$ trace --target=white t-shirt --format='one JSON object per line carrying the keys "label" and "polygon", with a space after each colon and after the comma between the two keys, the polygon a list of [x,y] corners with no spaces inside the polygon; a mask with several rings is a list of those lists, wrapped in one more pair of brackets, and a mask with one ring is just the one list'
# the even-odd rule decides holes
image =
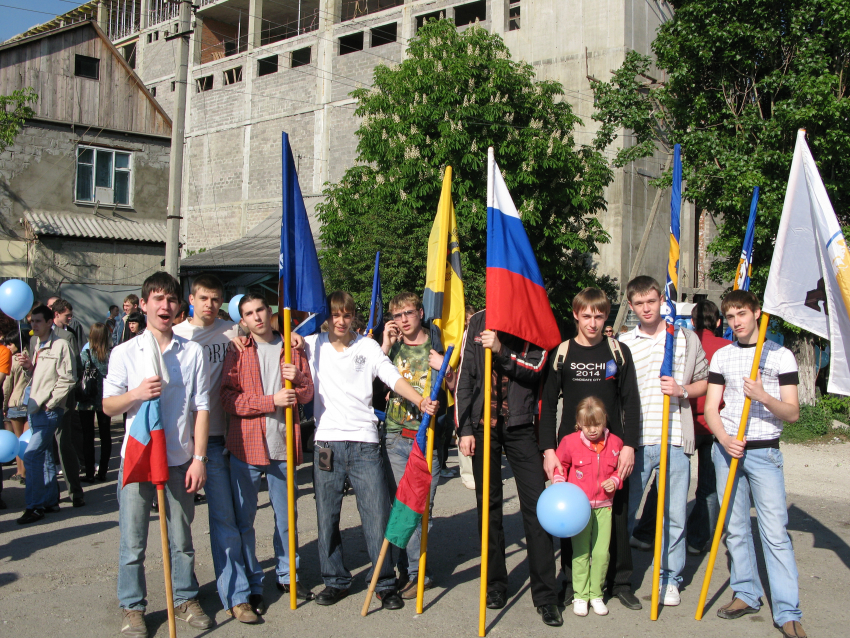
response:
{"label": "white t-shirt", "polygon": [[208,363],[210,392],[209,396],[210,414],[209,436],[226,436],[226,414],[221,404],[220,393],[220,388],[223,371],[224,358],[232,340],[239,335],[238,324],[217,318],[211,327],[195,326],[187,320],[173,327],[173,333],[188,340],[201,345]]}
{"label": "white t-shirt", "polygon": [[305,337],[305,351],[310,365],[314,386],[314,413],[317,425],[314,441],[351,441],[373,443],[379,443],[377,427],[378,421],[372,406],[373,382],[377,376],[392,389],[402,376],[375,340],[358,335],[343,352],[338,352],[329,342],[327,333]]}

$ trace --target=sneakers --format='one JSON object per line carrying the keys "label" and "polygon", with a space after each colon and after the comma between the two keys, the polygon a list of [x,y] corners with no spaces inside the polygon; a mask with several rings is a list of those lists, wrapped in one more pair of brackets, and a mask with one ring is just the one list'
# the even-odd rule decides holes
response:
{"label": "sneakers", "polygon": [[665,589],[662,590],[663,596],[662,604],[665,606],[678,606],[681,602],[680,594],[677,587],[672,584],[668,584]]}
{"label": "sneakers", "polygon": [[129,638],[148,638],[148,634],[144,619],[143,611],[131,609],[122,609],[122,618],[120,635]]}
{"label": "sneakers", "polygon": [[629,545],[633,548],[643,551],[648,551],[652,549],[652,544],[642,541],[633,536],[631,536],[629,541]]}
{"label": "sneakers", "polygon": [[193,599],[185,602],[179,606],[175,606],[175,617],[186,622],[192,627],[198,629],[208,629],[213,626],[213,622],[205,613],[200,606],[197,600]]}
{"label": "sneakers", "polygon": [[232,609],[226,610],[227,615],[231,616],[241,623],[252,624],[259,622],[259,616],[255,613],[248,602],[236,605]]}
{"label": "sneakers", "polygon": [[590,600],[590,605],[596,615],[603,616],[608,614],[608,609],[604,602],[602,598],[598,598]]}
{"label": "sneakers", "polygon": [[[418,576],[417,577],[407,582],[401,589],[399,593],[404,600],[412,600],[417,598]],[[430,590],[433,586],[433,580],[426,574],[424,586],[424,590]]]}
{"label": "sneakers", "polygon": [[21,517],[17,521],[18,525],[23,525],[28,524],[42,520],[44,517],[44,512],[40,509],[26,509]]}
{"label": "sneakers", "polygon": [[450,468],[446,467],[440,470],[440,476],[443,478],[451,478],[459,475],[459,471],[455,468]]}
{"label": "sneakers", "polygon": [[577,616],[583,617],[588,615],[588,602],[584,600],[574,599],[573,602],[573,613]]}
{"label": "sneakers", "polygon": [[687,554],[692,555],[701,555],[703,552],[703,550],[699,548],[694,547],[689,544],[687,544],[686,549]]}

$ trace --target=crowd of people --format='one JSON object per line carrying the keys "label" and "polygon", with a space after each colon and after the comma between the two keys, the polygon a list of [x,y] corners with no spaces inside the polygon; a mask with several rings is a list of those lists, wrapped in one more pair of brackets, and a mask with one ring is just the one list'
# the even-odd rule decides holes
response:
{"label": "crowd of people", "polygon": [[[35,305],[28,319],[31,335],[10,333],[0,351],[6,425],[19,436],[30,428],[31,440],[13,478],[26,485],[26,508],[17,522],[31,524],[59,509],[58,474],[63,474],[73,507],[86,505],[80,482],[105,481],[111,455],[111,420],[123,415],[128,433],[146,400],[160,399],[170,475],[165,489],[176,617],[201,630],[215,624],[199,605],[192,528],[198,492],[203,488],[208,504],[210,542],[218,593],[226,613],[242,623],[255,624],[266,611],[262,567],[257,557],[255,521],[262,478],[266,478],[274,519],[275,580],[279,590],[327,607],[347,597],[354,579],[346,565],[339,525],[343,495],[353,488],[372,569],[376,567],[391,506],[424,413],[434,416],[436,440],[430,495],[432,507],[452,436],[456,434],[464,484],[476,493],[479,536],[483,524],[484,428],[491,428],[487,608],[501,609],[508,603],[501,460],[504,453],[515,478],[525,536],[532,602],[545,625],[562,626],[562,600],[579,616],[609,614],[606,597],[633,611],[643,607],[633,590],[632,550],[652,548],[655,513],[651,477],[659,470],[664,396],[670,397],[668,471],[660,570],[660,603],[678,606],[685,556],[706,551],[732,458],[740,459],[739,476],[726,525],[733,598],[716,613],[725,620],[759,612],[764,592],[757,571],[750,519],[751,504],[756,508],[775,623],[787,638],[803,638],[795,556],[789,539],[779,437],[784,423],[798,419],[797,368],[793,353],[771,341],[765,344],[756,380],[749,379],[758,333],[759,301],[751,292],[733,291],[724,298],[720,309],[708,300],[697,303],[692,315],[695,330],[675,329],[672,376],[661,376],[667,333],[663,288],[649,276],[630,280],[625,297],[639,324],[614,338],[607,295],[594,287],[579,292],[572,304],[576,335],[550,352],[508,334],[486,329],[486,311],[468,311],[459,367],[446,373],[446,389],[432,402],[428,385],[444,359],[432,346],[419,295],[406,291],[389,301],[389,319],[379,334],[362,334],[351,294],[337,290],[328,297],[329,318],[322,332],[305,338],[292,334],[290,364],[276,318],[263,294],[248,293],[238,302],[238,324],[222,313],[223,285],[214,275],[195,277],[187,304],[174,277],[160,272],[146,278],[139,297],[131,294],[85,334],[68,301],[57,297]],[[155,487],[146,481],[123,484],[125,435],[117,482],[120,538],[118,588],[122,636],[146,637],[145,551]],[[285,424],[288,407],[295,413],[295,464],[304,462],[299,415],[313,413],[313,482],[317,513],[319,566],[324,586],[318,594],[290,575],[290,565],[300,566],[300,556],[288,553],[289,513]],[[585,530],[560,542],[564,589],[558,592],[554,542],[537,518],[536,504],[548,481],[574,483],[586,494],[593,512]],[[421,529],[404,548],[395,548],[381,565],[375,588],[383,609],[397,610],[417,594]],[[699,462],[695,505],[687,516],[691,459]],[[744,442],[735,439],[746,396],[753,401]],[[491,396],[484,397],[485,349],[492,351]],[[736,339],[728,342],[716,334],[725,317]],[[161,375],[146,376],[150,359],[160,362]],[[483,402],[491,404],[490,423],[484,423]],[[433,587],[439,576],[427,573],[424,587]],[[100,458],[95,455],[95,431],[100,439]],[[638,507],[649,489],[641,518]]]}

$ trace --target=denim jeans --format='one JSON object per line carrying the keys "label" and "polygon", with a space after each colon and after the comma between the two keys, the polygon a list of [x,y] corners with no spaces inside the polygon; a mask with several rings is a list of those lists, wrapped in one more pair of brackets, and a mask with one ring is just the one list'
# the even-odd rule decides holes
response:
{"label": "denim jeans", "polygon": [[[236,520],[241,537],[242,554],[245,561],[245,569],[252,594],[263,594],[263,570],[256,556],[256,533],[254,527],[262,472],[266,473],[269,495],[275,518],[275,525],[273,533],[273,543],[276,559],[276,572],[278,583],[290,584],[290,562],[288,538],[289,528],[287,482],[287,465],[285,461],[271,460],[269,465],[250,465],[231,454],[230,470]],[[296,571],[299,565],[299,558],[296,552],[295,561]],[[297,485],[295,485],[295,496],[297,502]]]}
{"label": "denim jeans", "polygon": [[58,505],[59,497],[59,490],[53,454],[53,442],[56,430],[61,422],[64,410],[58,409],[52,411],[44,410],[30,415],[29,419],[32,435],[23,459],[26,472],[25,501],[27,509],[38,509]]}
{"label": "denim jeans", "polygon": [[[149,483],[131,483],[122,489],[124,464],[122,458],[117,485],[120,536],[117,590],[120,608],[145,611],[146,602],[145,560],[152,504],[157,497],[155,484]],[[175,607],[197,597],[199,588],[194,572],[195,553],[192,542],[191,527],[194,517],[194,495],[186,492],[185,479],[191,460],[182,465],[169,467],[169,479],[165,487],[166,505],[164,513],[167,521],[171,562],[173,594]]]}
{"label": "denim jeans", "polygon": [[[343,441],[316,441],[314,445],[332,449],[333,453],[333,471],[319,470],[319,454],[314,454],[314,486],[316,498],[320,568],[325,586],[348,590],[352,581],[352,574],[345,568],[341,536],[339,526],[345,478],[348,477],[353,487],[368,552],[372,565],[366,577],[368,582],[379,556],[390,511],[390,502],[380,444]],[[384,560],[375,591],[395,590],[395,572],[391,560]]]}
{"label": "denim jeans", "polygon": [[[746,450],[744,457],[739,461],[728,520],[726,544],[731,560],[730,587],[736,596],[754,609],[760,607],[759,599],[764,593],[759,577],[750,519],[751,498],[756,510],[758,525],[771,594],[771,607],[774,621],[780,626],[789,621],[799,621],[802,616],[799,606],[798,574],[793,546],[786,529],[788,521],[782,454],[777,448]],[[718,493],[725,489],[731,458],[719,443],[715,443],[712,453],[716,471]]]}
{"label": "denim jeans", "polygon": [[225,609],[230,609],[239,604],[248,602],[250,591],[243,552],[242,539],[237,523],[231,482],[230,457],[225,454],[225,436],[210,436],[208,440],[207,453],[208,459],[205,489],[209,518],[211,550],[218,592]]}
{"label": "denim jeans", "polygon": [[[389,464],[387,475],[387,480],[390,491],[390,497],[394,498],[395,492],[405,470],[413,445],[413,439],[404,438],[400,432],[387,432],[386,437],[386,451]],[[421,520],[404,551],[392,546],[393,557],[397,557],[395,561],[400,573],[407,573],[410,580],[414,580],[418,575],[421,539]],[[435,494],[440,476],[440,463],[437,452],[435,435],[435,447],[432,462],[432,479],[430,491],[430,500],[431,508],[429,516],[429,532],[433,524],[432,513]]]}
{"label": "denim jeans", "polygon": [[[662,591],[669,583],[680,589],[682,579],[681,574],[684,567],[686,554],[685,530],[687,514],[687,505],[690,476],[690,462],[682,447],[669,445],[665,503],[665,513],[663,529],[660,574]],[[629,532],[633,533],[636,522],[635,517],[642,498],[643,492],[654,470],[659,467],[661,446],[657,444],[638,447],[635,454],[635,463],[630,482],[629,509]]]}

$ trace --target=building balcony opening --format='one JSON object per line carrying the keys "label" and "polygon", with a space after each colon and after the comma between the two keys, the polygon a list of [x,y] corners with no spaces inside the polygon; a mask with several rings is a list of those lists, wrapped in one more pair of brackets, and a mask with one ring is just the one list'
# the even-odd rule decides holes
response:
{"label": "building balcony opening", "polygon": [[454,9],[455,25],[459,27],[473,24],[477,20],[482,22],[486,20],[486,0],[478,0],[478,1],[466,4],[455,6]]}
{"label": "building balcony opening", "polygon": [[388,9],[403,5],[405,0],[342,0],[341,7],[341,21],[348,21],[360,17],[373,14]]}

